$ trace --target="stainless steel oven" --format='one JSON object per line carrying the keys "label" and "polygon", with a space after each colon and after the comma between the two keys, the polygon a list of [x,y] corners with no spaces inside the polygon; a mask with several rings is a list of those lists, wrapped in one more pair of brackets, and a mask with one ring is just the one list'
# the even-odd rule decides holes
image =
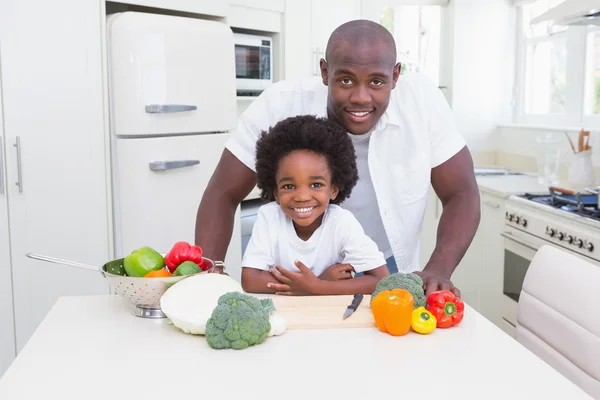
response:
{"label": "stainless steel oven", "polygon": [[504,241],[504,256],[503,277],[502,316],[503,320],[513,328],[516,326],[517,308],[519,297],[527,270],[538,249],[545,244],[552,244],[544,240],[511,227],[507,227],[502,234]]}

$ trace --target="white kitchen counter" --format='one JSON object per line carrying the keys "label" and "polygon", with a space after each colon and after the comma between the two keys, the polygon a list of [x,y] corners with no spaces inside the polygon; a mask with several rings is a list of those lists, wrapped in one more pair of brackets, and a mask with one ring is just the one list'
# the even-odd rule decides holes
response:
{"label": "white kitchen counter", "polygon": [[266,342],[243,351],[210,349],[203,337],[186,335],[163,320],[140,319],[131,315],[125,302],[116,296],[61,297],[0,381],[0,400],[35,399],[186,399],[348,399],[406,398],[433,399],[590,399],[585,393],[468,306],[463,323],[457,327],[422,336],[412,332],[402,337],[395,337],[370,329],[319,330],[287,331],[283,336],[268,338]]}
{"label": "white kitchen counter", "polygon": [[476,177],[480,190],[491,194],[497,196],[506,198],[512,195],[528,193],[537,194],[544,194],[549,193],[548,187],[537,182],[537,176],[533,175],[501,175],[497,176],[480,176]]}

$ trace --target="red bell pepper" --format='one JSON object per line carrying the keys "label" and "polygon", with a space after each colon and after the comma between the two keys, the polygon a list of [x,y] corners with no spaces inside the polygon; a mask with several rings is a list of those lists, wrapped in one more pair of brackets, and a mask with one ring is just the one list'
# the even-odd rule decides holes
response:
{"label": "red bell pepper", "polygon": [[463,318],[464,312],[464,302],[458,297],[448,290],[442,290],[433,292],[428,295],[426,301],[427,304],[426,309],[432,313],[436,317],[437,323],[437,327],[442,328],[446,328],[460,324]]}
{"label": "red bell pepper", "polygon": [[182,242],[177,242],[164,258],[165,263],[172,274],[179,265],[186,261],[191,261],[197,264],[203,271],[207,269],[208,265],[204,263],[202,256],[203,252],[199,246],[191,245],[189,243],[181,241]]}

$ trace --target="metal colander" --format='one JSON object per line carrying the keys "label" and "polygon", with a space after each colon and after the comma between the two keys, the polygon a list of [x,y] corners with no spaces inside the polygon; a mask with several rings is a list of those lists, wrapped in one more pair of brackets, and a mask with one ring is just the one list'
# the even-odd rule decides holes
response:
{"label": "metal colander", "polygon": [[[26,253],[26,256],[30,258],[53,263],[67,265],[97,271],[108,281],[111,293],[120,296],[131,304],[133,314],[139,317],[148,318],[164,318],[166,317],[160,308],[160,299],[167,289],[177,282],[193,275],[175,276],[173,277],[156,277],[150,278],[125,276],[113,274],[107,271],[122,266],[123,258],[117,259],[109,262],[99,267],[37,254]],[[215,268],[216,263],[208,258],[203,257],[204,262],[211,266],[209,269],[198,273],[194,275],[209,273]]]}

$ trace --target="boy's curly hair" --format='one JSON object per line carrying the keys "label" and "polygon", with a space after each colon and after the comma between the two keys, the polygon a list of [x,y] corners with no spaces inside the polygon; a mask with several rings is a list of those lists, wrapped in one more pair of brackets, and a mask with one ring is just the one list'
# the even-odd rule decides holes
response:
{"label": "boy's curly hair", "polygon": [[280,160],[285,156],[295,150],[308,150],[325,157],[332,174],[332,184],[337,186],[339,192],[337,196],[331,203],[339,204],[349,197],[358,180],[358,174],[354,146],[343,127],[324,118],[319,118],[309,115],[288,118],[281,121],[267,131],[262,132],[256,144],[256,175],[259,189],[262,191],[261,198],[267,201],[274,201],[274,194],[276,187],[276,173]]}

